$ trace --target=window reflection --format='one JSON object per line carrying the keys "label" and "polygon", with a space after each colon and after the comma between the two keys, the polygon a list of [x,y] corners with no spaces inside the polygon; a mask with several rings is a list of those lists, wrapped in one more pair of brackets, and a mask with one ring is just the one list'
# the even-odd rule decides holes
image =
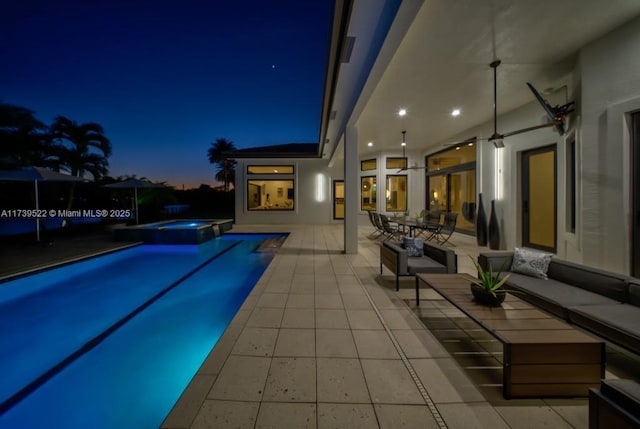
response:
{"label": "window reflection", "polygon": [[465,232],[475,234],[475,217],[477,209],[475,200],[476,190],[476,171],[475,167],[476,155],[475,137],[465,143],[428,156],[426,160],[427,168],[427,210],[449,211],[459,213],[455,231]]}
{"label": "window reflection", "polygon": [[376,176],[366,176],[361,178],[361,210],[365,211],[369,210],[372,211],[376,211],[377,201],[377,195]]}
{"label": "window reflection", "polygon": [[386,175],[386,210],[390,212],[403,212],[407,211],[407,175]]}

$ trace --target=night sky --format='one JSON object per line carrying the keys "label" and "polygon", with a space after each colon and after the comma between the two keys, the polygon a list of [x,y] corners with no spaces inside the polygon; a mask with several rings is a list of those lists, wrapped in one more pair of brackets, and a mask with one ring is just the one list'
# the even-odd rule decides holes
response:
{"label": "night sky", "polygon": [[185,0],[181,1],[153,0],[3,0],[0,15],[0,102],[26,107],[34,111],[37,118],[49,125],[57,114],[79,122],[96,122],[102,125],[113,146],[113,154],[109,159],[111,176],[134,175],[187,188],[204,184],[214,185],[214,169],[207,159],[207,150],[217,137],[228,138],[239,148],[296,142],[317,142],[318,138],[332,5],[331,0]]}

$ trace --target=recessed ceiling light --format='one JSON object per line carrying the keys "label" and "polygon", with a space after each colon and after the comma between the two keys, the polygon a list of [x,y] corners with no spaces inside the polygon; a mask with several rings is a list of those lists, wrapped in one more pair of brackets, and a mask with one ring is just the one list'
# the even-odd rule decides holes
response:
{"label": "recessed ceiling light", "polygon": [[406,109],[403,108],[398,111],[398,115],[401,116],[405,116],[407,113]]}
{"label": "recessed ceiling light", "polygon": [[471,142],[467,144],[469,145],[467,146],[471,146],[475,145]]}
{"label": "recessed ceiling light", "polygon": [[373,145],[373,142],[368,142],[367,146],[370,147],[374,146]]}
{"label": "recessed ceiling light", "polygon": [[456,146],[455,149],[456,150],[460,150],[460,146]]}
{"label": "recessed ceiling light", "polygon": [[451,113],[451,115],[455,117],[460,115],[461,112],[460,109],[453,109]]}

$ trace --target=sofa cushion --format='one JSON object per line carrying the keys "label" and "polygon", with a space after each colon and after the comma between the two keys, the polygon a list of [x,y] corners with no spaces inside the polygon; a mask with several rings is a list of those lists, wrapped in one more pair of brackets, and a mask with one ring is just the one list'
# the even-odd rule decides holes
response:
{"label": "sofa cushion", "polygon": [[632,305],[640,307],[640,279],[634,279],[629,282],[628,297],[628,303]]}
{"label": "sofa cushion", "polygon": [[527,275],[543,279],[547,279],[547,272],[552,255],[547,253],[515,247],[514,254],[510,271]]}
{"label": "sofa cushion", "polygon": [[424,273],[447,273],[447,268],[445,265],[438,262],[428,257],[408,257],[408,270],[409,274]]}
{"label": "sofa cushion", "polygon": [[640,308],[629,304],[615,304],[611,305],[595,305],[573,306],[568,309],[570,321],[577,324],[636,352],[640,354]]}
{"label": "sofa cushion", "polygon": [[632,414],[637,418],[640,418],[640,384],[633,380],[625,379],[612,379],[608,380],[602,380],[600,389],[601,393],[609,398],[628,412]]}
{"label": "sofa cushion", "polygon": [[619,304],[617,301],[589,291],[552,279],[544,280],[516,273],[510,273],[510,276],[506,283],[506,288],[524,292],[520,294],[516,292],[514,295],[523,299],[529,301],[558,316],[564,318],[568,318],[566,308],[578,305],[615,305]]}
{"label": "sofa cushion", "polygon": [[[627,302],[627,286],[626,282],[627,278],[623,275],[609,272],[591,267],[553,258],[551,261],[547,274],[550,279],[554,279],[607,297],[622,302]],[[578,302],[572,305],[580,305]]]}
{"label": "sofa cushion", "polygon": [[422,239],[418,238],[408,237],[403,237],[401,246],[407,251],[407,255],[411,257],[419,257],[424,255],[423,247],[424,243]]}

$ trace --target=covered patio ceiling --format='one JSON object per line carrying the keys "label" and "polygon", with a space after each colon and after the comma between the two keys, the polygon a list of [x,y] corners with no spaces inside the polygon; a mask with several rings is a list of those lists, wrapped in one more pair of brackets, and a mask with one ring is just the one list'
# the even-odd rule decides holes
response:
{"label": "covered patio ceiling", "polygon": [[[498,69],[498,113],[502,114],[535,100],[525,83],[530,81],[541,92],[552,93],[565,86],[574,87],[572,72],[580,48],[640,14],[640,1],[629,0],[406,0],[401,3],[396,16],[365,85],[358,91],[357,77],[368,72],[361,58],[365,57],[368,43],[379,29],[364,17],[372,17],[373,11],[384,12],[383,0],[354,0],[347,35],[355,38],[350,62],[341,64],[332,108],[335,118],[328,121],[324,137],[326,156],[332,153],[346,123],[355,124],[358,130],[359,151],[361,155],[399,149],[403,130],[407,131],[407,150],[418,148],[424,150],[463,135],[466,130],[493,119],[493,73],[488,63],[498,58],[503,62]],[[543,123],[544,113],[540,108],[540,116],[532,118],[532,125]],[[341,94],[361,94],[356,102]],[[407,115],[401,119],[397,113],[400,108],[407,109]],[[462,111],[456,118],[450,115],[454,107]],[[348,103],[355,104],[352,115]],[[338,158],[341,151],[335,151]]]}

